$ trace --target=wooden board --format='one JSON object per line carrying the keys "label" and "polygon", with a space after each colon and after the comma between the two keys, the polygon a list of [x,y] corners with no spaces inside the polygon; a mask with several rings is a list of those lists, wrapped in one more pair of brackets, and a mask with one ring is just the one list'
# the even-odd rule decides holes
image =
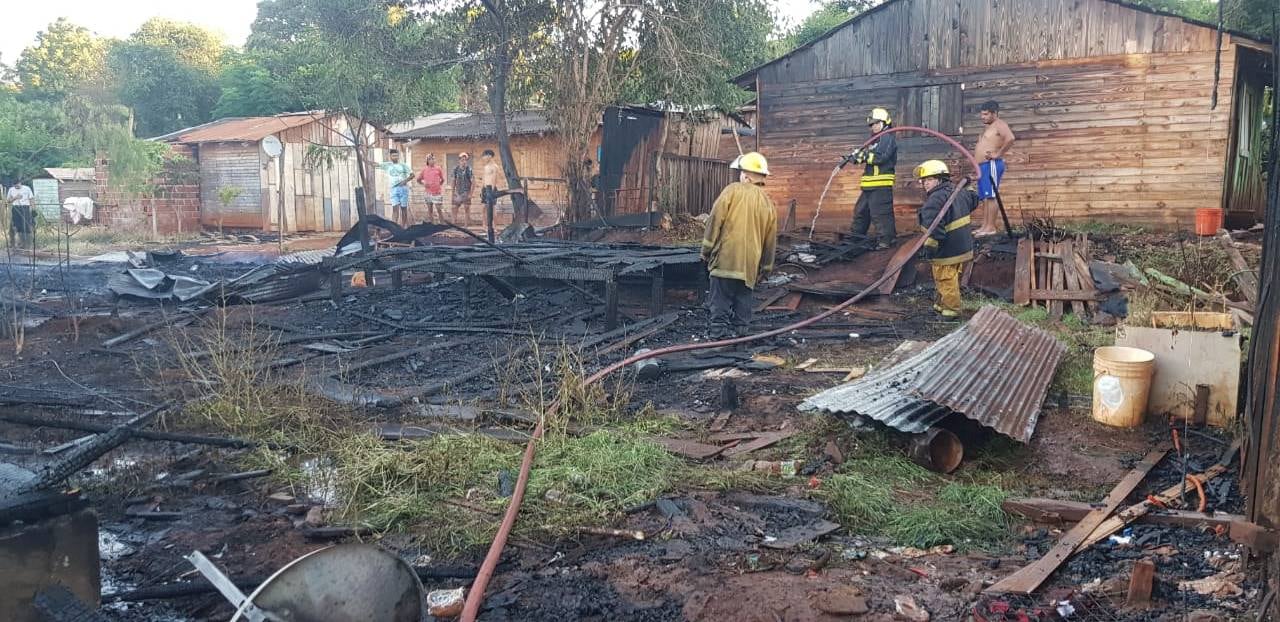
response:
{"label": "wooden board", "polygon": [[[1058,525],[1079,522],[1096,508],[1089,503],[1042,498],[1026,498],[1010,497],[1003,502],[1002,507],[1006,512],[1023,516],[1034,522]],[[1143,516],[1136,522],[1187,527],[1229,527],[1246,519],[1241,515],[1219,512],[1209,514],[1183,510],[1161,510],[1160,512]]]}
{"label": "wooden board", "polygon": [[735,446],[724,451],[723,454],[726,458],[735,456],[767,447],[776,443],[795,434],[795,430],[788,430],[769,433],[749,442]]}
{"label": "wooden board", "polygon": [[[1075,553],[1084,550],[1094,545],[1139,519],[1152,511],[1154,507],[1150,501],[1144,501],[1124,509],[1118,514],[1109,518],[1097,525],[1084,541],[1080,542],[1075,548]],[[1166,505],[1175,506],[1179,505],[1178,499],[1183,491],[1183,487],[1180,483],[1167,488],[1155,497]],[[1227,471],[1228,467],[1222,464],[1217,464],[1198,476],[1202,483],[1207,482],[1221,475]]]}
{"label": "wooden board", "polygon": [[1097,294],[1080,291],[1036,289],[1029,292],[1029,299],[1036,301],[1087,301],[1091,302],[1097,300]]}
{"label": "wooden board", "polygon": [[901,262],[903,265],[902,269],[891,275],[881,286],[878,291],[882,295],[889,295],[893,293],[902,274],[912,268],[914,240],[909,240],[898,247],[886,267],[886,273]]}
{"label": "wooden board", "polygon": [[[1059,252],[1064,272],[1066,289],[1071,292],[1082,291],[1082,286],[1074,261],[1074,243],[1070,240],[1066,240],[1059,244]],[[1072,313],[1081,318],[1087,316],[1083,301],[1073,299],[1069,302]]]}
{"label": "wooden board", "polygon": [[[1049,265],[1050,273],[1050,280],[1051,288],[1062,292],[1066,289],[1062,261],[1050,261]],[[1049,317],[1054,320],[1059,320],[1063,316],[1064,310],[1064,306],[1062,300],[1050,300],[1049,305]],[[1053,249],[1056,253],[1056,244]]]}
{"label": "wooden board", "polygon": [[1168,449],[1153,450],[1121,480],[1106,498],[1101,507],[1091,512],[1064,535],[1059,541],[1045,556],[987,588],[986,593],[1011,593],[1030,594],[1071,555],[1078,550],[1080,545],[1111,515],[1165,455]]}
{"label": "wooden board", "polygon": [[1029,238],[1022,238],[1018,241],[1015,265],[1013,299],[1014,305],[1027,306],[1031,301],[1032,277],[1034,263],[1033,252],[1033,241]]}

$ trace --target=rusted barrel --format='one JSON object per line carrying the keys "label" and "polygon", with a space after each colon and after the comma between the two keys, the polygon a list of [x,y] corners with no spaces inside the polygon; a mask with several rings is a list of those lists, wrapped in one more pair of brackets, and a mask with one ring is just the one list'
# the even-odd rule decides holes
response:
{"label": "rusted barrel", "polygon": [[954,471],[962,462],[964,454],[964,445],[955,434],[943,428],[934,428],[914,437],[910,449],[910,457],[916,463],[933,471],[946,474]]}

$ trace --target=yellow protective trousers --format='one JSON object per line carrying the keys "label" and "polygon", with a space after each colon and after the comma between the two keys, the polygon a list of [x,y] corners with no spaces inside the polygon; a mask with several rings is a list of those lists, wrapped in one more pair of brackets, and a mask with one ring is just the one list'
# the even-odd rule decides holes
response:
{"label": "yellow protective trousers", "polygon": [[938,304],[942,309],[959,313],[962,307],[960,283],[961,276],[966,262],[947,264],[932,262],[932,274],[938,298]]}

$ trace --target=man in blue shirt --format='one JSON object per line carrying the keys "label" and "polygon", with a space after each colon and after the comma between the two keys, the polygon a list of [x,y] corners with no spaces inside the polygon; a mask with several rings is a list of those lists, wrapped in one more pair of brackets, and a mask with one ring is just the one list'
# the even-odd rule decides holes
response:
{"label": "man in blue shirt", "polygon": [[392,207],[392,220],[403,226],[409,226],[408,210],[409,202],[409,191],[408,182],[413,178],[413,171],[407,164],[400,162],[400,151],[393,149],[389,152],[390,162],[381,162],[380,167],[389,175],[390,187],[390,195]]}

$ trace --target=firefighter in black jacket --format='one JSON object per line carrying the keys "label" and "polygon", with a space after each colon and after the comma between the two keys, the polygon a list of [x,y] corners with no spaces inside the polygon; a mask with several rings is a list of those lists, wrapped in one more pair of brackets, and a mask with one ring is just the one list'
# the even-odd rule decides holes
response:
{"label": "firefighter in black jacket", "polygon": [[889,114],[885,108],[874,108],[866,120],[875,141],[863,149],[854,150],[840,166],[849,163],[866,164],[860,183],[861,191],[855,207],[852,231],[855,235],[865,236],[874,220],[878,240],[874,248],[887,248],[894,243],[896,236],[893,208],[893,189],[898,151],[895,134],[881,134],[893,124]]}
{"label": "firefighter in black jacket", "polygon": [[[967,188],[961,191],[921,250],[921,257],[930,260],[938,299],[933,308],[944,318],[954,319],[959,317],[961,306],[960,278],[965,264],[973,259],[974,238],[970,229],[971,214],[977,203],[977,195]],[[922,230],[927,230],[954,190],[947,164],[938,160],[928,160],[916,167],[915,173],[927,196],[917,215]]]}

